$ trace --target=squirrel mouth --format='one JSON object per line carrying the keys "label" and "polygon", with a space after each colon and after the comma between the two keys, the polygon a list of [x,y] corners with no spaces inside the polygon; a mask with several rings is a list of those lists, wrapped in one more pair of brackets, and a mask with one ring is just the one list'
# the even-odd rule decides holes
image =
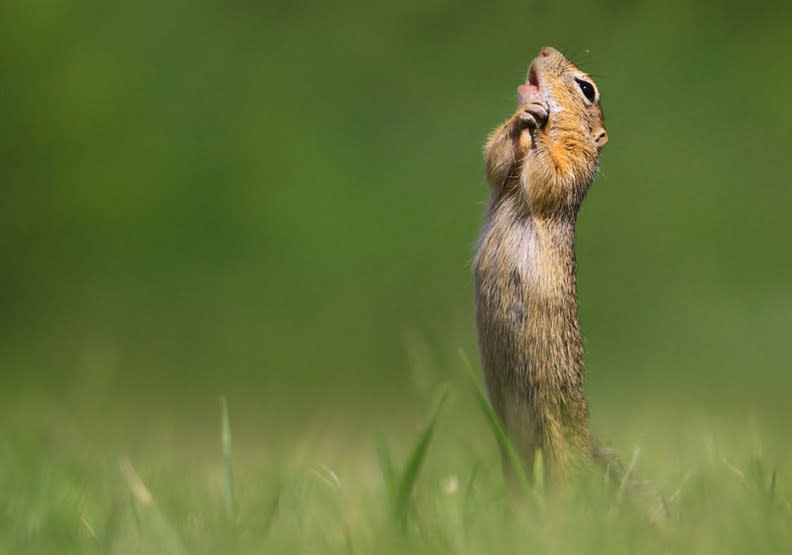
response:
{"label": "squirrel mouth", "polygon": [[533,62],[529,68],[526,80],[526,84],[534,86],[538,89],[540,88],[538,76],[535,65]]}
{"label": "squirrel mouth", "polygon": [[528,72],[525,83],[518,87],[518,93],[520,105],[524,104],[539,93],[540,89],[538,75],[534,64],[532,63]]}

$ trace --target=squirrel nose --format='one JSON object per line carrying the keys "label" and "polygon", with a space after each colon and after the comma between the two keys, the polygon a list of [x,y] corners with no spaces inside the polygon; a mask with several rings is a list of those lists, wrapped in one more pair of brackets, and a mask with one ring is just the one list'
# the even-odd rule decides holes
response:
{"label": "squirrel nose", "polygon": [[543,47],[539,52],[539,56],[546,57],[547,57],[551,56],[554,50],[553,48],[549,47]]}

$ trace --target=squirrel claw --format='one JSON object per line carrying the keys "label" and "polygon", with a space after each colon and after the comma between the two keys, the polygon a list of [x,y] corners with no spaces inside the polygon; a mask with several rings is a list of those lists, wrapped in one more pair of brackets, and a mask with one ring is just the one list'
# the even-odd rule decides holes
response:
{"label": "squirrel claw", "polygon": [[547,104],[537,99],[528,102],[521,107],[516,117],[520,123],[522,128],[528,127],[534,129],[543,127],[547,122],[549,115],[549,110]]}

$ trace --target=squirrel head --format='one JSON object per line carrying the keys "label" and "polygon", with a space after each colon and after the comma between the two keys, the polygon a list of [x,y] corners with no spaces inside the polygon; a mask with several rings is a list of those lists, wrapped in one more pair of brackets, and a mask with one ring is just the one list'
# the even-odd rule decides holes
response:
{"label": "squirrel head", "polygon": [[599,91],[592,78],[572,64],[562,53],[552,47],[543,47],[530,65],[525,83],[518,88],[520,106],[532,98],[540,98],[546,103],[548,111],[547,122],[533,132],[533,142],[537,148],[548,150],[554,163],[545,169],[542,176],[532,176],[546,182],[550,189],[542,191],[543,200],[550,203],[544,207],[555,212],[551,205],[560,206],[578,206],[597,171],[600,149],[609,141],[604,126]]}

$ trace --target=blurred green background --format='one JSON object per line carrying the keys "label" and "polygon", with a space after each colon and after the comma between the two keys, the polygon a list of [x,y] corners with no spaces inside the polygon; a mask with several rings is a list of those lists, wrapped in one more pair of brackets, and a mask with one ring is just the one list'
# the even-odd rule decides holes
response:
{"label": "blurred green background", "polygon": [[587,390],[598,430],[648,403],[663,407],[692,406],[783,421],[790,417],[792,293],[790,242],[792,91],[791,4],[613,2],[343,2],[55,2],[45,1],[0,4],[0,238],[0,386],[7,403],[39,398],[55,405],[108,415],[116,405],[203,407],[215,419],[215,398],[228,393],[233,410],[275,409],[297,424],[308,411],[344,409],[358,420],[416,406],[435,385],[460,376],[459,347],[476,359],[470,264],[487,194],[480,153],[486,133],[514,111],[516,86],[541,45],[556,45],[595,78],[601,90],[610,142],[603,152],[601,173],[584,204],[578,227],[580,313],[587,346]]}

